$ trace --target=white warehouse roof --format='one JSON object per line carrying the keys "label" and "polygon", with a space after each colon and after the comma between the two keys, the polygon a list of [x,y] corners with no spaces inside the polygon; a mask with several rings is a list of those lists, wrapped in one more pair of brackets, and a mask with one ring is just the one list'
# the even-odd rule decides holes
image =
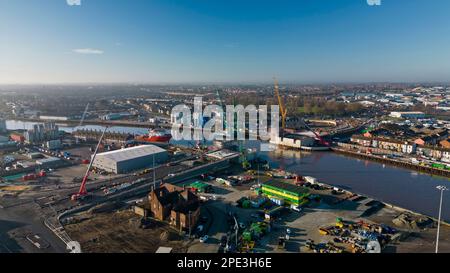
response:
{"label": "white warehouse roof", "polygon": [[167,151],[155,145],[143,145],[141,146],[137,146],[129,148],[118,150],[108,152],[97,154],[97,157],[103,157],[113,161],[118,162],[139,158],[153,154],[157,154],[162,153]]}

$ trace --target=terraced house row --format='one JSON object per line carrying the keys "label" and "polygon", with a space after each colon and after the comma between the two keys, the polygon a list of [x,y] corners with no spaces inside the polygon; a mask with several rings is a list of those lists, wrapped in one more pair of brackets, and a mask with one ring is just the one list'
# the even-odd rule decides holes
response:
{"label": "terraced house row", "polygon": [[[418,140],[414,141],[406,141],[391,139],[384,138],[368,137],[361,135],[356,135],[351,137],[351,142],[365,147],[375,148],[392,151],[400,153],[412,155],[423,156],[431,158],[445,162],[450,163],[450,148],[440,145],[442,146],[435,145],[435,146],[424,144]],[[448,140],[446,138],[437,142],[438,143]]]}

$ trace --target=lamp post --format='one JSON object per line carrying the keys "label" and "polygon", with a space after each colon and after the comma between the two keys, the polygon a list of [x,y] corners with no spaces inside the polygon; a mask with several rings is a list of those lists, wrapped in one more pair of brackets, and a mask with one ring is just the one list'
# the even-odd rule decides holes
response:
{"label": "lamp post", "polygon": [[439,211],[438,222],[437,230],[436,245],[436,249],[435,251],[437,255],[439,248],[439,239],[440,231],[441,215],[442,211],[443,195],[444,191],[448,190],[449,189],[444,186],[437,186],[436,188],[441,192],[440,199]]}
{"label": "lamp post", "polygon": [[189,211],[188,216],[189,214],[189,220],[188,218],[189,222],[189,238],[191,238],[191,213],[193,212]]}
{"label": "lamp post", "polygon": [[153,162],[152,161],[153,165],[153,185],[156,189],[156,176],[155,161],[155,156],[154,153],[152,158]]}

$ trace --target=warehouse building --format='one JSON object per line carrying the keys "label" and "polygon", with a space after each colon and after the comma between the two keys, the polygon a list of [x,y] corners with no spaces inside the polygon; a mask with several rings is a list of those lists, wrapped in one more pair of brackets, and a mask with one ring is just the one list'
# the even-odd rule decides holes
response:
{"label": "warehouse building", "polygon": [[275,198],[281,200],[285,203],[292,205],[298,206],[303,204],[304,199],[309,196],[309,191],[305,188],[286,183],[274,181],[268,181],[262,185],[262,193],[270,198]]}
{"label": "warehouse building", "polygon": [[395,118],[412,119],[422,119],[426,117],[425,113],[421,112],[391,112],[390,116]]}
{"label": "warehouse building", "polygon": [[167,161],[168,157],[168,152],[160,147],[153,145],[143,145],[114,151],[97,154],[97,155],[93,164],[93,167],[117,174],[121,174],[153,166],[153,157],[156,165]]}

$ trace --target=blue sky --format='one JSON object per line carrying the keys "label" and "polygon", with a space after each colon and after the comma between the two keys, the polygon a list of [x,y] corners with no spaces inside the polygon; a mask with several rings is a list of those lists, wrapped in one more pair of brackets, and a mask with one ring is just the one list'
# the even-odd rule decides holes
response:
{"label": "blue sky", "polygon": [[368,6],[365,0],[131,0],[81,0],[81,6],[69,6],[65,0],[0,0],[0,83],[60,83],[115,82],[171,83],[178,82],[269,82],[275,74],[283,82],[315,83],[320,82],[359,82],[450,81],[450,0],[382,0],[382,6]]}

